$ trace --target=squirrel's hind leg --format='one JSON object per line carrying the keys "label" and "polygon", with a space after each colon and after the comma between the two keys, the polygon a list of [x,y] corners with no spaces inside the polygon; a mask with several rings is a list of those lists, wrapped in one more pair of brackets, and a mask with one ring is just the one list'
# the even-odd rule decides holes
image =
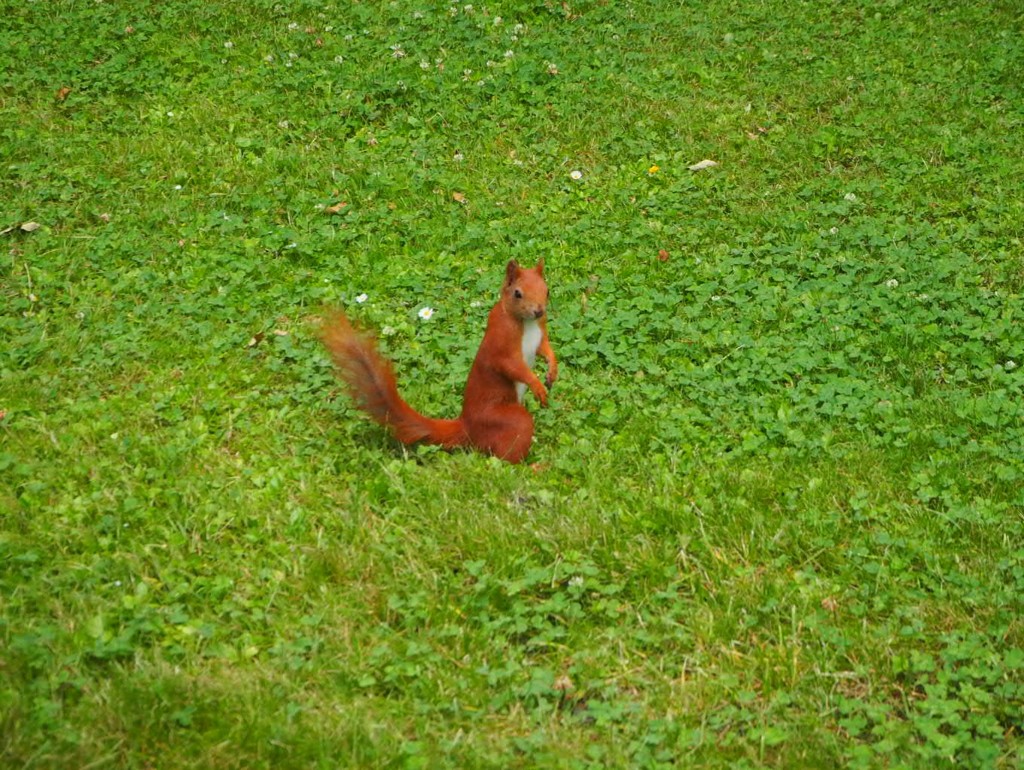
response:
{"label": "squirrel's hind leg", "polygon": [[520,404],[505,404],[493,406],[482,415],[476,415],[468,426],[470,441],[475,448],[511,463],[519,463],[524,460],[531,446],[534,432],[534,421],[529,412]]}

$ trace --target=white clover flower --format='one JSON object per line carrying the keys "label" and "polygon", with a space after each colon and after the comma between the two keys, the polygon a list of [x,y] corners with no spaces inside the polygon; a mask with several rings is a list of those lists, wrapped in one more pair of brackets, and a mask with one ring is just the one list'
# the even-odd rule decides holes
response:
{"label": "white clover flower", "polygon": [[434,309],[428,306],[425,306],[418,311],[418,315],[420,319],[425,320],[429,320],[434,313]]}
{"label": "white clover flower", "polygon": [[274,56],[271,54],[269,54],[264,57],[264,61],[269,63],[274,61]]}
{"label": "white clover flower", "polygon": [[834,227],[830,228],[829,233],[832,235],[836,235],[839,231],[837,227]]}
{"label": "white clover flower", "polygon": [[453,160],[456,162],[461,162],[464,160],[464,156],[462,152],[456,152],[453,156]]}
{"label": "white clover flower", "polygon": [[232,49],[234,46],[233,42],[229,40],[230,41],[225,41],[223,45],[227,49]]}
{"label": "white clover flower", "polygon": [[572,587],[579,587],[583,586],[584,582],[584,578],[580,575],[576,575],[568,580],[568,585]]}
{"label": "white clover flower", "polygon": [[1005,362],[1004,367],[1005,371],[1010,371],[1017,368],[1017,364],[1014,360],[1010,359]]}
{"label": "white clover flower", "polygon": [[847,193],[844,197],[844,201],[845,200],[849,202],[853,202],[857,201],[857,197],[854,193],[850,192],[851,193]]}
{"label": "white clover flower", "polygon": [[579,170],[572,170],[569,175],[571,179],[578,181],[583,178],[583,173]]}
{"label": "white clover flower", "polygon": [[404,58],[406,55],[400,44],[395,44],[389,47],[391,48],[393,58]]}
{"label": "white clover flower", "polygon": [[431,65],[429,61],[425,60],[421,60],[419,64],[420,68],[425,71],[430,69]]}
{"label": "white clover flower", "polygon": [[166,115],[169,117],[174,117],[174,112],[172,111],[167,111]]}
{"label": "white clover flower", "polygon": [[712,295],[711,298],[710,298],[712,302],[717,302],[721,300],[721,296],[719,295]]}
{"label": "white clover flower", "polygon": [[369,296],[365,293],[362,293],[355,297],[356,302],[361,304],[366,302]]}
{"label": "white clover flower", "polygon": [[288,55],[289,59],[293,60],[298,58],[298,54],[291,51]]}
{"label": "white clover flower", "polygon": [[508,59],[513,58],[515,54],[513,50],[507,50],[504,54],[504,58]]}
{"label": "white clover flower", "polygon": [[381,330],[381,334],[384,336],[393,336],[397,332],[396,328],[389,325],[384,325]]}
{"label": "white clover flower", "polygon": [[503,21],[502,17],[498,16],[495,16],[493,20],[493,24],[496,26],[500,25]]}
{"label": "white clover flower", "polygon": [[288,24],[288,30],[293,31],[297,30],[299,28],[299,24],[295,22],[292,22]]}
{"label": "white clover flower", "polygon": [[334,58],[334,62],[339,65],[343,63],[344,61],[344,57],[340,55],[339,55]]}
{"label": "white clover flower", "polygon": [[176,185],[174,185],[174,190],[175,190],[179,191],[183,189],[182,185],[178,184]]}
{"label": "white clover flower", "polygon": [[884,283],[887,288],[895,289],[899,286],[899,282],[896,278],[891,278]]}

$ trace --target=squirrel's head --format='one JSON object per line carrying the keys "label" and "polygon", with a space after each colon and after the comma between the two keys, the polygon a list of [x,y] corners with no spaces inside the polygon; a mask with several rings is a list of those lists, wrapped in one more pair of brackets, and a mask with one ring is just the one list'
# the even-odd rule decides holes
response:
{"label": "squirrel's head", "polygon": [[502,301],[507,311],[520,320],[536,320],[545,316],[548,297],[548,289],[543,277],[543,259],[541,259],[534,268],[521,268],[514,259],[509,261],[506,270],[506,277],[502,292]]}

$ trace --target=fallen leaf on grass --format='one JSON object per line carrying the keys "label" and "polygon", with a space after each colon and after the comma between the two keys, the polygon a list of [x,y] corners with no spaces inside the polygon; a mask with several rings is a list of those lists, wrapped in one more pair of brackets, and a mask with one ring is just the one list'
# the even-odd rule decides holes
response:
{"label": "fallen leaf on grass", "polygon": [[709,168],[717,166],[719,164],[715,161],[706,159],[687,167],[692,171],[698,171]]}
{"label": "fallen leaf on grass", "polygon": [[274,335],[279,336],[286,336],[290,333],[288,331],[279,329],[275,329],[273,332]]}
{"label": "fallen leaf on grass", "polygon": [[454,192],[452,196],[453,200],[460,203],[465,204],[466,202],[466,198],[464,194],[460,192]]}
{"label": "fallen leaf on grass", "polygon": [[58,90],[55,96],[56,100],[60,102],[63,102],[71,92],[72,88],[65,86]]}
{"label": "fallen leaf on grass", "polygon": [[254,347],[257,345],[263,340],[265,336],[263,332],[258,332],[251,338],[247,345],[248,349]]}
{"label": "fallen leaf on grass", "polygon": [[38,229],[42,226],[36,222],[26,222],[19,225],[12,225],[0,231],[1,236],[19,229],[24,232],[31,233]]}
{"label": "fallen leaf on grass", "polygon": [[342,201],[334,205],[325,208],[325,211],[329,213],[338,213],[348,205],[347,202]]}
{"label": "fallen leaf on grass", "polygon": [[658,253],[658,259],[663,262],[667,262],[669,260],[670,256],[669,252],[665,249],[661,249]]}

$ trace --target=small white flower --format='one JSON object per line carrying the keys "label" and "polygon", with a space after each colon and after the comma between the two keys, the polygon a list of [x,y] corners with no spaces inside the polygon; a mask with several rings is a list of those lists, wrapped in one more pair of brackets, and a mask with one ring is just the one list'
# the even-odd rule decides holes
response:
{"label": "small white flower", "polygon": [[291,249],[297,248],[297,243],[295,242],[290,242],[286,247],[286,248]]}
{"label": "small white flower", "polygon": [[1008,371],[1015,369],[1017,367],[1017,363],[1012,359],[1006,361],[1004,365],[1004,369]]}
{"label": "small white flower", "polygon": [[404,58],[406,55],[400,44],[395,44],[389,47],[391,49],[393,58]]}
{"label": "small white flower", "polygon": [[324,31],[328,33],[332,32],[334,28],[333,25],[328,25],[324,27]]}
{"label": "small white flower", "polygon": [[568,585],[572,587],[579,587],[583,586],[584,582],[583,576],[577,575],[569,579]]}
{"label": "small white flower", "polygon": [[421,11],[417,11],[413,13],[413,19],[418,20],[423,19],[424,15]]}
{"label": "small white flower", "polygon": [[525,30],[525,26],[521,23],[516,23],[513,28],[513,34],[519,34]]}
{"label": "small white flower", "polygon": [[493,20],[493,24],[496,26],[500,25],[503,21],[502,17],[498,16],[495,16]]}
{"label": "small white flower", "polygon": [[233,42],[229,40],[224,42],[224,47],[227,49],[232,49],[234,46]]}
{"label": "small white flower", "polygon": [[857,201],[857,197],[854,193],[850,192],[851,193],[847,193],[844,197],[844,201],[845,200],[849,202],[853,202]]}
{"label": "small white flower", "polygon": [[419,64],[420,68],[425,71],[430,69],[431,65],[429,61],[425,60],[421,60]]}
{"label": "small white flower", "polygon": [[419,318],[423,320],[429,320],[434,313],[434,309],[428,306],[426,306],[419,310],[418,313]]}
{"label": "small white flower", "polygon": [[287,129],[290,125],[288,120],[282,120],[278,123],[278,127],[283,129]]}
{"label": "small white flower", "polygon": [[468,4],[463,7],[464,12],[468,13],[472,13],[474,9],[472,4]]}
{"label": "small white flower", "polygon": [[839,231],[837,227],[834,227],[830,228],[829,233],[832,235],[836,235]]}
{"label": "small white flower", "polygon": [[264,57],[264,61],[265,61],[269,63],[274,61],[274,56],[271,54],[269,54]]}
{"label": "small white flower", "polygon": [[509,59],[514,57],[514,51],[512,50],[507,50],[504,54],[504,58]]}
{"label": "small white flower", "polygon": [[340,55],[339,55],[334,58],[334,62],[339,65],[343,63],[344,61],[344,57]]}
{"label": "small white flower", "polygon": [[295,22],[293,22],[288,24],[288,30],[293,31],[297,30],[299,28],[299,24]]}
{"label": "small white flower", "polygon": [[381,334],[384,336],[391,336],[398,332],[396,328],[389,325],[384,325],[381,330]]}
{"label": "small white flower", "polygon": [[119,587],[122,585],[122,581],[120,580],[115,580],[114,583],[115,587]]}
{"label": "small white flower", "polygon": [[719,295],[712,295],[711,298],[710,298],[712,302],[717,302],[721,300],[721,296]]}
{"label": "small white flower", "polygon": [[174,117],[174,115],[173,111],[167,111],[166,115],[169,117]]}
{"label": "small white flower", "polygon": [[356,302],[361,304],[367,302],[368,296],[365,292],[355,297]]}
{"label": "small white flower", "polygon": [[464,156],[462,152],[456,152],[453,156],[453,160],[456,162],[461,162],[464,160]]}
{"label": "small white flower", "polygon": [[896,278],[891,278],[884,283],[887,288],[895,289],[899,286],[899,282]]}
{"label": "small white flower", "polygon": [[183,186],[179,184],[174,186],[174,189],[179,191],[183,189],[182,187]]}
{"label": "small white flower", "polygon": [[298,58],[298,54],[291,51],[288,55],[289,59],[293,60]]}
{"label": "small white flower", "polygon": [[570,172],[570,178],[574,180],[579,180],[583,178],[583,173],[579,170],[574,170]]}

